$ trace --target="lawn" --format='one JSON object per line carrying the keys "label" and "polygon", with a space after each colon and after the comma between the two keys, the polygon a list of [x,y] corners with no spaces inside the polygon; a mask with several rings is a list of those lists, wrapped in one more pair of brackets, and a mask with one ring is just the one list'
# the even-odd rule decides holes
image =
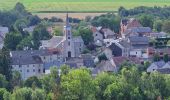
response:
{"label": "lawn", "polygon": [[113,11],[117,11],[120,6],[124,6],[126,8],[131,8],[139,6],[166,6],[164,5],[170,6],[170,0],[0,0],[0,9],[7,10],[12,8],[16,3],[17,2],[21,2],[25,5],[28,10],[32,12],[47,11],[47,12],[51,11],[62,12],[66,11],[83,12],[104,12]]}

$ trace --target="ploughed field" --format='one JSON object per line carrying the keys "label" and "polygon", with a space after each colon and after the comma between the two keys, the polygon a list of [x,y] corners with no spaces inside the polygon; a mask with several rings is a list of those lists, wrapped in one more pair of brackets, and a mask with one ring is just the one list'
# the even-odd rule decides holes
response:
{"label": "ploughed field", "polygon": [[20,2],[24,4],[27,9],[28,10],[32,12],[39,12],[43,13],[54,12],[64,12],[68,11],[73,12],[80,12],[78,13],[85,12],[110,12],[117,11],[120,6],[122,6],[128,9],[131,8],[133,8],[139,6],[170,6],[170,0],[0,0],[0,9],[7,10],[13,8],[16,3],[16,2]]}

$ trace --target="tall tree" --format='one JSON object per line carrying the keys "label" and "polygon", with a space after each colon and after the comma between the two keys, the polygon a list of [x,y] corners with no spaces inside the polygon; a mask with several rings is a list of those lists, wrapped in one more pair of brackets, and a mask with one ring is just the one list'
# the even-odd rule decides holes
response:
{"label": "tall tree", "polygon": [[4,47],[5,47],[11,50],[16,50],[17,45],[19,44],[22,39],[22,35],[20,33],[16,33],[14,32],[12,33],[7,33],[4,40]]}
{"label": "tall tree", "polygon": [[38,25],[34,30],[32,34],[33,43],[34,49],[38,49],[41,43],[39,42],[42,40],[46,40],[51,38],[51,36],[49,32],[47,30],[47,26],[41,23],[41,24]]}
{"label": "tall tree", "polygon": [[162,26],[162,30],[165,32],[170,33],[170,21],[164,21],[164,22]]}
{"label": "tall tree", "polygon": [[90,44],[93,40],[93,34],[91,30],[85,27],[81,27],[79,30],[80,35],[81,35],[85,45],[86,45]]}
{"label": "tall tree", "polygon": [[8,49],[4,48],[1,50],[0,51],[0,74],[4,75],[8,81],[11,79],[12,73],[12,68],[10,64],[10,54]]}
{"label": "tall tree", "polygon": [[96,87],[90,74],[86,69],[76,69],[71,71],[67,74],[62,76],[61,79],[61,86],[63,91],[62,94],[62,99],[65,100],[77,99],[78,100],[93,100],[95,99]]}
{"label": "tall tree", "polygon": [[153,28],[153,24],[154,18],[150,15],[143,14],[138,17],[138,18],[140,22],[144,27],[148,27]]}

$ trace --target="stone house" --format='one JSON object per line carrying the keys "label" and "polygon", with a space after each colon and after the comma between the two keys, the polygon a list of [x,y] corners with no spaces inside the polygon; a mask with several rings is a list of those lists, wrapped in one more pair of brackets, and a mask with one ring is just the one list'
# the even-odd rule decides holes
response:
{"label": "stone house", "polygon": [[[36,76],[39,77],[46,72],[44,71],[48,69],[52,66],[56,66],[59,65],[59,64],[64,62],[66,60],[63,57],[63,56],[60,51],[56,50],[50,50],[44,49],[46,50],[33,50],[17,51],[12,51],[10,52],[11,62],[12,69],[13,71],[17,71],[21,73],[22,79],[24,79],[24,80],[32,76]],[[52,64],[49,66],[47,65]]]}
{"label": "stone house", "polygon": [[137,57],[145,59],[148,59],[147,50],[147,49],[149,45],[149,38],[147,37],[133,36],[129,37],[129,40],[128,40],[130,44],[130,51],[129,55],[132,57]]}

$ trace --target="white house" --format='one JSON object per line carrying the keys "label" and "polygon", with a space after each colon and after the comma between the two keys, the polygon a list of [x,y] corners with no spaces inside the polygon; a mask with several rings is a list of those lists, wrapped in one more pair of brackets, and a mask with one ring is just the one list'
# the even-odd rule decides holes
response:
{"label": "white house", "polygon": [[11,62],[12,69],[13,71],[17,71],[21,73],[22,79],[26,80],[28,78],[32,76],[36,76],[38,77],[43,76],[41,75],[45,73],[45,70],[47,70],[51,67],[53,66],[57,66],[59,67],[65,62],[65,58],[64,60],[62,53],[61,55],[60,51],[52,49],[51,50],[47,49],[43,50],[33,50],[17,51],[12,51],[10,52]]}

